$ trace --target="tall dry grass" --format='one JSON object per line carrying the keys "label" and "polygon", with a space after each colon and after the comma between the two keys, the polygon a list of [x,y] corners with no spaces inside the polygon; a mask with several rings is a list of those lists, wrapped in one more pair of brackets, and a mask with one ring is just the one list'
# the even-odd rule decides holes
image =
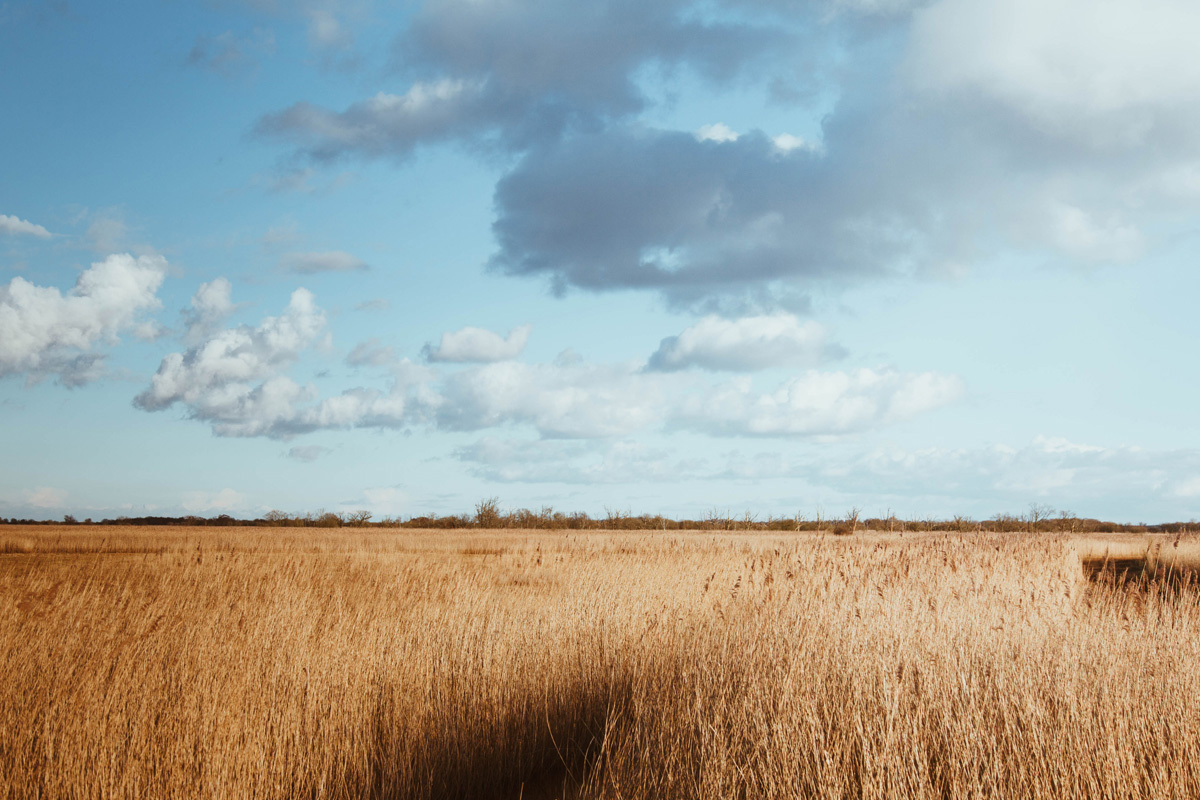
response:
{"label": "tall dry grass", "polygon": [[1200,603],[1195,592],[1087,584],[1079,557],[1091,545],[1070,539],[1009,536],[860,536],[621,533],[595,534],[28,528],[0,534],[0,797],[578,797],[599,798],[908,797],[1177,798],[1200,797]]}

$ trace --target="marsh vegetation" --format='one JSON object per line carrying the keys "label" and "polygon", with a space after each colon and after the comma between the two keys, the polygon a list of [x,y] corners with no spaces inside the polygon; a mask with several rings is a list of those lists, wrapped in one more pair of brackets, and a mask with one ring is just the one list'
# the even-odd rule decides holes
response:
{"label": "marsh vegetation", "polygon": [[0,543],[0,797],[794,798],[1183,798],[1200,796],[1200,600],[1193,581],[1167,585],[1156,570],[1133,581],[1096,580],[1095,559],[1140,558],[1183,575],[1200,562],[1200,538],[959,533],[603,532],[76,527],[3,528]]}

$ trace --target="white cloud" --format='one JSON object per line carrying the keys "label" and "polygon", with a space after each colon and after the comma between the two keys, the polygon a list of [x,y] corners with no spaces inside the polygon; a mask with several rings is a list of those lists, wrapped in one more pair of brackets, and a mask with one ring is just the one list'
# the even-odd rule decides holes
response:
{"label": "white cloud", "polygon": [[1190,0],[1111,0],[1099,4],[1090,0],[941,0],[915,13],[907,73],[916,85],[928,91],[980,96],[1016,113],[1044,133],[1100,148],[1140,146],[1184,116],[1194,125],[1198,104],[1196,86],[1200,84],[1200,65],[1194,57],[1196,31],[1200,29],[1200,6]]}
{"label": "white cloud", "polygon": [[282,439],[317,430],[362,427],[401,427],[414,419],[434,400],[426,385],[430,379],[429,371],[403,360],[393,366],[389,391],[356,387],[320,400],[315,387],[299,385],[286,374],[304,352],[323,342],[326,317],[309,291],[301,288],[293,292],[287,309],[279,317],[268,317],[255,327],[244,325],[219,331],[184,352],[166,355],[148,387],[133,400],[136,406],[147,411],[159,411],[181,403],[190,417],[209,423],[217,436],[263,436]]}
{"label": "white cloud", "polygon": [[860,369],[849,372],[809,372],[785,381],[773,391],[757,393],[748,377],[719,385],[707,392],[687,398],[672,425],[720,435],[780,436],[842,434],[903,420],[957,400],[963,393],[963,383],[958,377],[931,373],[910,374],[887,370]]}
{"label": "white cloud", "polygon": [[185,342],[193,344],[206,338],[222,325],[227,318],[236,308],[232,301],[232,285],[225,277],[219,277],[200,286],[191,299],[190,308],[184,312],[185,331],[184,336]]}
{"label": "white cloud", "polygon": [[100,343],[116,343],[119,334],[138,325],[138,313],[161,306],[156,294],[164,278],[167,264],[161,257],[114,254],[92,265],[80,275],[74,287],[64,296],[57,288],[37,286],[19,277],[13,278],[7,286],[0,286],[0,377],[24,373],[31,381],[54,374],[66,385],[77,385],[99,377],[103,356],[93,349]]}
{"label": "white cloud", "polygon": [[[305,350],[314,346],[324,331],[325,317],[308,291],[297,289],[284,315],[266,318],[260,325],[224,329],[183,352],[166,355],[147,389],[135,398],[135,405],[150,412],[181,403],[192,418],[209,423],[217,435],[286,438],[322,429],[395,428],[421,424],[452,431],[473,431],[508,426],[528,426],[545,438],[586,439],[616,438],[654,430],[684,429],[716,436],[840,434],[900,420],[954,400],[962,389],[957,378],[933,374],[904,374],[893,371],[810,372],[782,383],[775,391],[759,392],[750,379],[714,383],[693,372],[646,371],[644,362],[592,364],[566,354],[550,363],[526,364],[509,359],[444,373],[403,360],[395,361],[391,350],[369,341],[355,348],[351,361],[389,366],[389,386],[385,389],[355,387],[322,399],[313,385],[302,386],[286,374]],[[461,360],[517,354],[523,346],[529,326],[522,326],[503,339],[492,332],[443,340],[444,349]],[[729,351],[715,350],[719,357],[729,357]]]}
{"label": "white cloud", "polygon": [[19,218],[15,216],[0,214],[0,235],[29,235],[41,238],[49,238],[53,235],[44,227]]}
{"label": "white cloud", "polygon": [[626,435],[661,423],[666,417],[673,401],[669,388],[682,392],[692,381],[681,375],[674,380],[657,374],[643,374],[637,364],[596,365],[583,363],[573,365],[531,364],[509,361],[473,368],[448,376],[439,387],[440,402],[436,410],[438,425],[449,430],[477,430],[509,424],[533,426],[543,436],[566,438],[588,438]]}
{"label": "white cloud", "polygon": [[[302,351],[313,344],[325,326],[325,315],[317,306],[311,292],[301,288],[295,291],[284,314],[278,317],[268,317],[257,327],[242,326],[222,330],[183,353],[173,353],[164,358],[149,387],[136,398],[135,403],[146,410],[159,410],[178,402],[214,410],[226,404],[244,401],[251,390],[248,384],[275,376],[279,370],[293,363]],[[274,398],[293,391],[276,382],[267,393]],[[258,396],[258,402],[268,402],[267,396]]]}
{"label": "white cloud", "polygon": [[225,488],[217,492],[194,491],[185,493],[181,502],[182,509],[192,513],[218,511],[226,512],[246,508],[247,499],[244,494],[229,488]]}
{"label": "white cloud", "polygon": [[328,251],[326,252],[300,252],[287,254],[281,257],[279,262],[280,267],[290,272],[301,274],[310,274],[324,272],[346,272],[363,270],[367,269],[367,264],[360,259],[348,253],[341,251]]}
{"label": "white cloud", "polygon": [[712,370],[751,371],[775,367],[813,366],[828,356],[841,355],[843,351],[837,345],[828,345],[826,330],[814,321],[802,322],[790,313],[747,317],[731,320],[716,316],[705,317],[676,336],[665,338],[649,361],[648,368],[666,371],[695,367]]}
{"label": "white cloud", "polygon": [[736,141],[739,137],[738,133],[722,123],[715,123],[702,126],[694,133],[698,141],[712,141],[720,143]]}
{"label": "white cloud", "polygon": [[423,353],[430,362],[489,363],[514,359],[519,356],[525,347],[532,329],[531,325],[526,324],[514,328],[504,337],[489,330],[473,327],[466,327],[458,331],[443,333],[439,344],[435,348],[431,343],[425,346]]}
{"label": "white cloud", "polygon": [[58,488],[48,487],[40,487],[25,493],[24,499],[27,504],[38,509],[49,509],[60,508],[66,505],[68,495],[66,491]]}
{"label": "white cloud", "polygon": [[801,137],[788,133],[784,133],[772,137],[772,141],[778,150],[785,153],[798,149],[805,149],[812,150],[819,149]]}

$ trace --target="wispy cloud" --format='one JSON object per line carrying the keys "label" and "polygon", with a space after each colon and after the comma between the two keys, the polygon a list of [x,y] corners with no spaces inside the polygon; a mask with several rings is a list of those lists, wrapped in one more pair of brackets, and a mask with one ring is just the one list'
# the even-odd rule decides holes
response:
{"label": "wispy cloud", "polygon": [[325,272],[350,272],[367,270],[368,266],[363,260],[343,251],[325,251],[323,252],[298,252],[286,254],[280,258],[279,263],[280,267],[289,272],[300,274],[311,274]]}
{"label": "wispy cloud", "polygon": [[257,28],[248,34],[238,34],[228,30],[216,35],[199,35],[185,60],[188,65],[210,70],[228,77],[252,71],[256,68],[261,57],[273,54],[275,50],[275,38],[272,30],[264,28]]}

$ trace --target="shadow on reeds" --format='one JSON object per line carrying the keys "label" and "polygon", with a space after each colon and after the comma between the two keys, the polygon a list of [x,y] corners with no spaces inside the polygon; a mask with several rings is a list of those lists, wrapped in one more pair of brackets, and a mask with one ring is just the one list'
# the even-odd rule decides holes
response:
{"label": "shadow on reeds", "polygon": [[484,731],[478,724],[448,725],[439,734],[416,741],[405,741],[403,723],[394,716],[386,699],[377,704],[369,792],[360,793],[375,798],[419,798],[430,800],[454,798],[478,798],[482,800],[576,800],[599,783],[604,765],[606,737],[610,735],[620,714],[614,709],[618,699],[627,696],[625,681],[603,688],[571,687],[538,709],[531,707],[488,722]]}
{"label": "shadow on reeds", "polygon": [[1200,570],[1193,564],[1184,565],[1147,558],[1143,556],[1127,557],[1103,557],[1082,558],[1081,563],[1084,575],[1092,584],[1147,591],[1157,591],[1170,595],[1200,591]]}

